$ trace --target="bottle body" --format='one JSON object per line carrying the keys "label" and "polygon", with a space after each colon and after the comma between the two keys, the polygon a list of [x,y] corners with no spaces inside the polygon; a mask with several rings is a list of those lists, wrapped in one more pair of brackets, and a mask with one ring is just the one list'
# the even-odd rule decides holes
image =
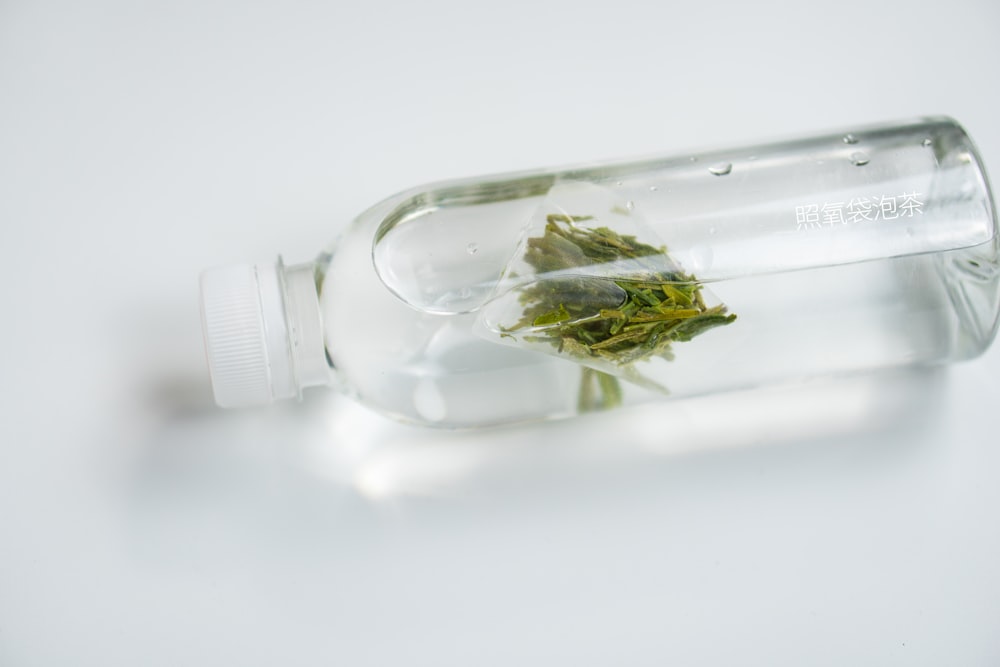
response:
{"label": "bottle body", "polygon": [[404,420],[447,427],[465,427],[568,416],[591,409],[890,366],[945,363],[977,356],[995,337],[1000,306],[1000,253],[995,212],[982,164],[965,132],[950,119],[932,118],[749,148],[444,183],[402,193],[367,210],[316,263],[318,302],[330,380],[375,408]]}

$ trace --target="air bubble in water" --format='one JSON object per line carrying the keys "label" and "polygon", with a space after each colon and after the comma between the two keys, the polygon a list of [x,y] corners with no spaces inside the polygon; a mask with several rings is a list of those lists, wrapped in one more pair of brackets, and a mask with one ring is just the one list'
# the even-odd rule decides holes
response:
{"label": "air bubble in water", "polygon": [[845,144],[850,144],[852,145],[858,143],[858,138],[854,135],[850,133],[844,135],[842,139]]}
{"label": "air bubble in water", "polygon": [[653,185],[649,187],[650,192],[656,192],[659,188],[658,186],[654,185]]}
{"label": "air bubble in water", "polygon": [[625,206],[626,210],[630,211],[634,210],[635,206],[634,202],[632,200],[628,200],[627,202],[626,200]]}
{"label": "air bubble in water", "polygon": [[466,248],[467,253],[470,255],[474,255],[478,252],[479,248],[476,243],[469,243]]}
{"label": "air bubble in water", "polygon": [[850,160],[853,165],[858,166],[863,166],[868,164],[870,160],[869,156],[865,153],[861,152],[855,152],[850,155]]}
{"label": "air bubble in water", "polygon": [[726,162],[721,162],[713,165],[709,168],[709,172],[714,175],[719,176],[723,176],[729,174],[732,170],[732,163]]}
{"label": "air bubble in water", "polygon": [[921,145],[924,147],[928,147],[932,146],[933,141],[929,138],[926,138],[922,140]]}

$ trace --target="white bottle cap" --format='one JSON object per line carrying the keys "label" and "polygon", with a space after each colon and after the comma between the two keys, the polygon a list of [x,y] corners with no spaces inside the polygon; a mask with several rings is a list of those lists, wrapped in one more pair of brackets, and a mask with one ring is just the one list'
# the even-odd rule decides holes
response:
{"label": "white bottle cap", "polygon": [[280,257],[277,262],[269,264],[239,265],[205,271],[201,277],[201,297],[203,326],[208,360],[216,403],[223,407],[239,407],[266,404],[278,399],[298,396],[290,349],[290,340],[283,301],[282,268]]}

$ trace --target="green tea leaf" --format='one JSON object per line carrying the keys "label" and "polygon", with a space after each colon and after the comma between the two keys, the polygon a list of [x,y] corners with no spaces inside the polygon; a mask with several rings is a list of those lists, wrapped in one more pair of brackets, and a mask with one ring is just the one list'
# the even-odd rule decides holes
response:
{"label": "green tea leaf", "polygon": [[[694,276],[683,272],[662,247],[658,248],[638,241],[635,236],[621,235],[607,227],[588,228],[577,224],[592,217],[561,214],[548,215],[542,236],[529,238],[524,259],[539,276],[613,262],[621,264],[623,275],[608,277],[575,276],[540,280],[524,288],[520,296],[524,309],[522,319],[507,331],[529,327],[541,334],[524,338],[551,343],[562,354],[582,361],[605,362],[619,367],[621,375],[641,385],[663,388],[642,377],[632,364],[655,357],[673,359],[672,343],[687,341],[715,327],[730,324],[737,318],[722,305],[707,307],[701,294],[701,286]],[[581,411],[611,408],[621,403],[622,394],[618,379],[613,375],[584,366],[578,405]]]}

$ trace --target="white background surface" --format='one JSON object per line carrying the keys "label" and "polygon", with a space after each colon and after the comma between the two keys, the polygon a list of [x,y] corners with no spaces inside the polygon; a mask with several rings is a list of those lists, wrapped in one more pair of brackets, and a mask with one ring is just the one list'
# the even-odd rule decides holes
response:
{"label": "white background surface", "polygon": [[1000,441],[1000,345],[976,361],[948,369],[872,376],[660,405],[565,423],[454,435],[399,426],[320,391],[303,403],[260,412],[224,413],[211,407],[197,311],[197,273],[204,267],[274,256],[306,261],[361,209],[402,188],[441,178],[615,157],[680,152],[930,113],[954,114],[976,139],[995,180],[1000,177],[997,75],[1000,4],[959,0],[934,7],[914,2],[603,3],[571,2],[34,2],[0,2],[0,345],[0,665],[1000,665]]}

